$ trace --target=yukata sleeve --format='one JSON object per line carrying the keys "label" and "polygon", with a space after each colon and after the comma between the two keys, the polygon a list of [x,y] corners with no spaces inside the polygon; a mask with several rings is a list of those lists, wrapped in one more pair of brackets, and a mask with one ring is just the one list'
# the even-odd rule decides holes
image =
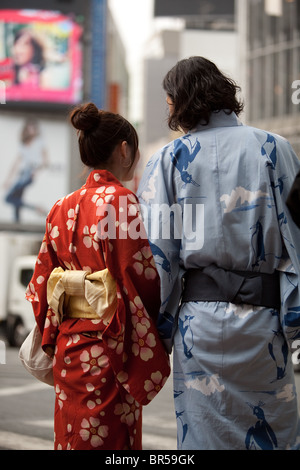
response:
{"label": "yukata sleeve", "polygon": [[33,312],[39,329],[42,335],[42,346],[44,350],[48,346],[54,346],[58,332],[58,323],[55,315],[49,307],[47,301],[47,281],[53,269],[59,265],[55,252],[56,246],[54,240],[49,236],[48,229],[51,225],[47,223],[47,227],[36,262],[34,272],[31,280],[27,288],[25,296],[28,301],[32,303]]}
{"label": "yukata sleeve", "polygon": [[138,201],[133,193],[124,188],[103,210],[98,226],[98,231],[106,266],[116,281],[117,287],[117,309],[110,323],[102,335],[104,344],[117,380],[135,399],[139,403],[143,405],[149,403],[164,385],[170,373],[170,367],[169,358],[156,328],[156,324],[160,303],[160,297],[159,278],[140,214]]}
{"label": "yukata sleeve", "polygon": [[290,191],[286,202],[290,213],[294,221],[299,228],[300,228],[300,171],[299,171],[295,179],[291,189]]}
{"label": "yukata sleeve", "polygon": [[149,241],[161,281],[161,305],[157,325],[160,334],[168,351],[172,351],[173,339],[177,326],[177,319],[182,290],[182,277],[184,273],[179,261],[181,237],[181,229],[177,230],[175,221],[181,218],[180,207],[176,202],[174,194],[173,167],[171,163],[171,155],[168,145],[151,158],[143,174],[137,194],[140,202],[144,221]]}
{"label": "yukata sleeve", "polygon": [[[282,257],[278,269],[280,273],[281,307],[280,316],[282,327],[291,351],[300,344],[300,240],[300,230],[293,220],[286,203],[291,188],[296,176],[300,169],[300,162],[289,143],[281,137],[276,140],[276,152],[273,153],[273,158],[268,167],[277,213],[282,240]],[[298,343],[294,341],[298,339]]]}

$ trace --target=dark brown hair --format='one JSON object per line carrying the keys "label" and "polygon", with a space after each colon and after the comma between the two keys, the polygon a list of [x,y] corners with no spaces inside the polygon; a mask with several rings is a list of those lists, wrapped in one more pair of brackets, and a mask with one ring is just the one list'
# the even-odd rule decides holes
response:
{"label": "dark brown hair", "polygon": [[225,110],[229,114],[233,112],[239,115],[243,109],[243,105],[236,97],[236,93],[240,89],[233,80],[227,77],[219,70],[215,64],[205,58],[196,56],[185,59],[180,61],[168,72],[163,81],[163,87],[167,94],[171,99],[174,105],[174,111],[170,114],[168,122],[169,126],[172,130],[179,130],[179,128],[190,130],[200,123],[204,125],[208,124],[210,119],[211,113],[215,111]]}
{"label": "dark brown hair", "polygon": [[76,107],[72,111],[70,115],[70,119],[73,126],[80,131],[78,136],[79,148],[82,162],[87,166],[91,168],[99,168],[107,163],[115,148],[121,142],[126,141],[132,149],[133,163],[138,147],[138,136],[133,126],[121,115],[110,112],[99,110],[96,105],[90,102]]}
{"label": "dark brown hair", "polygon": [[[22,36],[28,36],[33,50],[33,56],[31,59],[31,64],[35,65],[40,73],[45,67],[44,48],[42,44],[38,39],[33,36],[32,32],[26,29],[22,29],[17,31],[14,38],[14,46]],[[18,64],[14,64],[15,74],[14,82],[19,85],[19,71],[21,67]]]}

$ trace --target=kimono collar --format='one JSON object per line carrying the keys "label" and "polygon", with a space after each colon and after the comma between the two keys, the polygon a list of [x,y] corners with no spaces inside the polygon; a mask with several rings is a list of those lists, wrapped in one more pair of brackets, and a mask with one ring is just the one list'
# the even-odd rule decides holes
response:
{"label": "kimono collar", "polygon": [[199,124],[197,127],[192,130],[192,132],[205,130],[218,127],[231,127],[244,125],[242,123],[234,112],[230,114],[226,114],[226,110],[220,110],[222,111],[214,112],[212,113],[210,119],[209,123],[207,125],[203,125]]}
{"label": "kimono collar", "polygon": [[85,185],[87,187],[93,187],[102,185],[111,184],[119,186],[123,186],[121,182],[109,171],[100,169],[95,169],[97,170],[92,170],[87,178]]}

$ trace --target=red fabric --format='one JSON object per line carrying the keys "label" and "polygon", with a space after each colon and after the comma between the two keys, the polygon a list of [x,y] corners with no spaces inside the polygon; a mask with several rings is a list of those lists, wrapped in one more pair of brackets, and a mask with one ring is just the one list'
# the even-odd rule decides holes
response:
{"label": "red fabric", "polygon": [[[56,397],[55,414],[55,449],[141,449],[141,428],[142,406],[150,402],[163,386],[170,373],[169,358],[158,336],[155,326],[160,304],[159,289],[159,279],[140,217],[138,204],[135,195],[121,184],[111,173],[101,170],[95,170],[90,173],[85,186],[57,202],[49,213],[45,235],[36,264],[35,272],[27,290],[26,297],[32,304],[37,323],[43,335],[43,347],[55,345],[54,372]],[[53,269],[60,266],[64,269],[82,270],[93,272],[108,268],[117,283],[118,307],[109,325],[104,325],[101,320],[66,319],[58,326],[54,313],[48,307],[46,295],[47,281]],[[104,235],[108,230],[108,220],[114,222],[115,234],[110,223],[109,238]],[[135,236],[140,231],[141,237]]]}

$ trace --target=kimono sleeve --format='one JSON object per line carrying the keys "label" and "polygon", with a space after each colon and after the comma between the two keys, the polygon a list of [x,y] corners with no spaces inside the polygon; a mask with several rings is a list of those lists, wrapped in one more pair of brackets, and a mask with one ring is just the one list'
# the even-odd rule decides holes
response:
{"label": "kimono sleeve", "polygon": [[173,206],[174,211],[178,206],[175,200],[173,188],[173,165],[170,164],[171,156],[171,151],[170,144],[152,157],[147,165],[142,177],[137,194],[140,202],[144,221],[148,236],[149,241],[156,264],[161,280],[161,305],[157,325],[167,350],[170,352],[172,348],[173,339],[177,326],[177,319],[182,290],[182,278],[184,271],[180,266],[179,260],[180,250],[181,236],[175,236],[175,227],[170,227],[169,233],[163,234],[161,231],[169,222],[174,216],[170,210]]}
{"label": "kimono sleeve", "polygon": [[[170,373],[170,367],[169,358],[155,326],[160,306],[160,283],[155,264],[140,215],[138,202],[134,194],[125,189],[104,209],[98,224],[98,231],[106,266],[117,283],[117,309],[109,325],[103,333],[102,337],[116,378],[126,391],[130,393],[138,403],[144,405],[150,402],[165,383]],[[153,388],[156,382],[158,387]]]}
{"label": "kimono sleeve", "polygon": [[276,140],[276,157],[269,166],[269,174],[275,202],[277,209],[278,221],[283,243],[283,249],[282,258],[277,269],[280,271],[281,307],[280,317],[283,330],[289,345],[292,351],[297,345],[294,341],[300,337],[300,230],[294,222],[286,204],[287,199],[293,183],[300,168],[300,163],[291,146],[285,139],[277,137]]}
{"label": "kimono sleeve", "polygon": [[106,266],[116,281],[123,294],[125,293],[132,297],[138,295],[146,309],[150,317],[155,321],[157,317],[160,303],[159,278],[141,217],[139,205],[135,195],[125,188],[116,198],[105,207],[103,209],[98,226],[99,233]]}
{"label": "kimono sleeve", "polygon": [[[58,327],[55,315],[52,312],[47,303],[47,281],[53,269],[59,265],[55,251],[55,244],[53,248],[48,231],[46,230],[40,249],[36,262],[34,272],[31,280],[27,288],[25,297],[32,305],[34,315],[39,329],[42,335],[42,345],[44,350],[46,346],[55,344],[56,339],[58,332]],[[47,228],[49,225],[47,222]]]}

